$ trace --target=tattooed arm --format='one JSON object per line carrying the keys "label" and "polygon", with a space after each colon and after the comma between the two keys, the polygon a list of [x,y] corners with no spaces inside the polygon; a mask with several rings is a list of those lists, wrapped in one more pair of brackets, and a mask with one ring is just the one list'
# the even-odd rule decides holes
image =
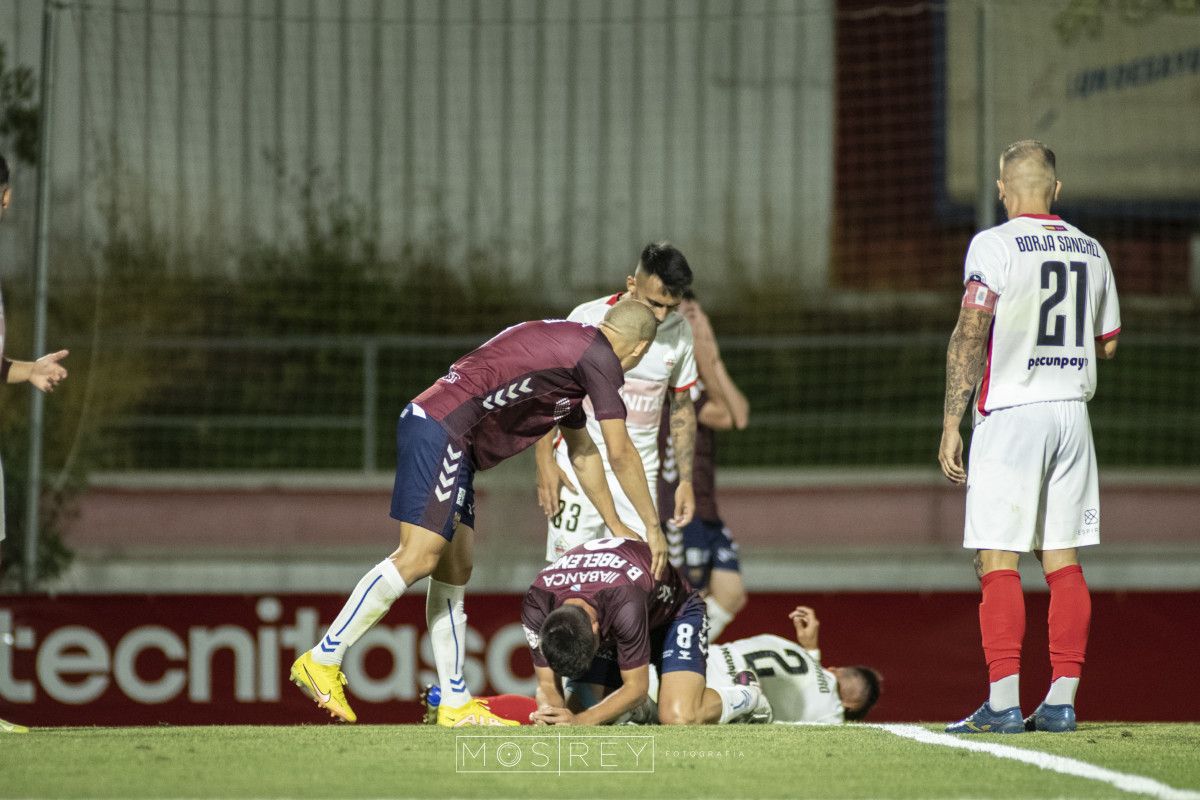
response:
{"label": "tattooed arm", "polygon": [[668,387],[670,402],[669,422],[671,442],[674,449],[679,477],[679,484],[675,494],[675,508],[671,523],[681,529],[690,522],[694,514],[695,506],[693,487],[693,459],[696,431],[696,416],[693,402],[689,391],[674,392]]}
{"label": "tattooed arm", "polygon": [[970,402],[971,395],[983,372],[985,361],[984,351],[993,316],[992,312],[977,308],[965,307],[960,310],[959,319],[948,346],[943,428],[938,457],[941,468],[948,479],[957,484],[966,483],[966,473],[962,460],[962,439],[959,430],[962,418]]}

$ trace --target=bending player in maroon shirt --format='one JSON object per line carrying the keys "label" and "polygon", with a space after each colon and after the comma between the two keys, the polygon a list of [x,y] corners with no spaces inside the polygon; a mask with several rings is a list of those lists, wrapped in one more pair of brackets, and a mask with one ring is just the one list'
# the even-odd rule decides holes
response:
{"label": "bending player in maroon shirt", "polygon": [[464,678],[466,632],[463,596],[472,568],[474,525],[473,475],[476,469],[486,469],[527,448],[557,424],[563,432],[583,489],[616,534],[638,539],[618,518],[598,450],[586,431],[582,401],[588,396],[601,423],[612,466],[651,532],[654,571],[666,566],[666,547],[640,458],[625,429],[625,406],[618,392],[626,371],[637,364],[657,331],[653,312],[633,300],[616,304],[598,326],[565,321],[530,321],[509,328],[451,366],[449,372],[407,406],[397,424],[397,467],[391,515],[400,522],[400,548],[364,576],[323,638],[292,665],[291,679],[320,706],[345,723],[357,721],[341,689],[346,680],[339,667],[347,649],[380,619],[397,597],[416,581],[430,576],[427,617],[441,689],[439,725],[507,724],[471,695]]}
{"label": "bending player in maroon shirt", "polygon": [[[725,723],[752,717],[769,722],[770,707],[749,672],[745,683],[706,689],[707,629],[704,601],[675,567],[669,566],[658,580],[651,573],[651,553],[645,542],[620,538],[595,539],[571,549],[539,573],[525,597],[521,619],[529,643],[537,681],[538,711],[531,716],[534,723],[592,725],[615,721],[648,703],[649,665],[654,664],[659,674],[658,714],[661,724]],[[599,690],[600,700],[586,709],[579,699],[593,691],[576,692],[568,703],[562,679]]]}

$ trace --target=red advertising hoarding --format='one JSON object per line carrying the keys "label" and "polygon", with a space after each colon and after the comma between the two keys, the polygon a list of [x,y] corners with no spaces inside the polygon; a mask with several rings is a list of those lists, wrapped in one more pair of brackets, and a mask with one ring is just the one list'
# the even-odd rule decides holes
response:
{"label": "red advertising hoarding", "polygon": [[[120,595],[0,598],[0,716],[34,725],[281,724],[321,721],[315,706],[287,682],[287,670],[296,653],[311,646],[340,607],[342,596],[307,595]],[[980,652],[975,593],[757,594],[722,639],[765,632],[791,634],[786,615],[798,602],[815,607],[821,620],[821,645],[827,665],[867,663],[884,673],[884,694],[872,718],[880,721],[956,719],[974,709],[985,695],[986,675]],[[1187,681],[1170,681],[1170,691],[1141,691],[1157,678],[1197,663],[1200,650],[1195,634],[1200,592],[1095,593],[1091,642],[1078,702],[1081,719],[1200,720],[1200,688]],[[416,722],[421,714],[416,695],[423,684],[435,680],[425,624],[423,595],[401,597],[386,618],[352,649],[345,664],[350,697],[362,723]],[[532,693],[532,670],[519,621],[519,595],[468,595],[467,681],[479,693]],[[1045,624],[1047,595],[1027,594],[1028,625],[1022,686],[1023,706],[1033,708],[1049,680]]]}

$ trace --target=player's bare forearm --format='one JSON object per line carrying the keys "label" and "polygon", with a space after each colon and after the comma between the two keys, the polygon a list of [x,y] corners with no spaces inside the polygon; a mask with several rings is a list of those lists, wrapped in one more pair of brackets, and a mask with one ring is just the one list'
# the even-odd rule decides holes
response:
{"label": "player's bare forearm", "polygon": [[[561,492],[564,487],[574,494],[575,488],[556,462],[553,450],[557,428],[554,428],[535,444],[536,484],[539,505],[548,518],[557,514]],[[587,435],[587,444],[594,449],[594,445]]]}
{"label": "player's bare forearm", "polygon": [[554,461],[553,448],[555,437],[558,431],[557,427],[550,430],[547,434],[536,442],[534,446],[535,463],[539,473],[545,470],[553,469]]}
{"label": "player's bare forearm", "polygon": [[707,401],[697,412],[697,424],[715,430],[730,430],[735,426],[732,414],[723,399],[719,399],[710,394]]}
{"label": "player's bare forearm", "polygon": [[970,402],[971,395],[982,375],[985,364],[985,347],[993,316],[991,312],[976,308],[962,308],[948,347],[944,412],[944,427],[957,429]]}
{"label": "player's bare forearm", "polygon": [[577,441],[571,435],[566,438],[570,460],[581,489],[595,507],[607,526],[615,532],[621,527],[612,496],[606,479],[602,457],[585,430],[581,429],[582,439]]}
{"label": "player's bare forearm", "polygon": [[675,454],[680,482],[693,482],[693,460],[696,430],[696,416],[693,402],[688,391],[670,392],[669,430]]}
{"label": "player's bare forearm", "polygon": [[641,671],[645,673],[641,680],[630,680],[625,676],[639,671],[635,670],[630,671],[622,670],[623,685],[593,706],[575,715],[573,724],[584,725],[599,725],[610,722],[626,712],[634,709],[648,698],[648,667],[642,667]]}
{"label": "player's bare forearm", "polygon": [[67,370],[59,363],[69,355],[69,351],[61,350],[41,357],[35,361],[27,361],[4,359],[2,369],[6,383],[11,384],[29,383],[42,392],[50,392],[68,376]]}
{"label": "player's bare forearm", "polygon": [[732,417],[733,427],[738,430],[742,430],[748,425],[750,409],[749,401],[732,379],[727,370],[723,361],[718,361],[718,367],[719,375],[718,382],[722,387],[727,406]]}
{"label": "player's bare forearm", "polygon": [[534,667],[538,683],[536,693],[536,698],[539,706],[549,705],[555,707],[565,707],[566,703],[561,688],[559,680],[553,670],[548,667]]}
{"label": "player's bare forearm", "polygon": [[624,493],[636,510],[648,533],[652,530],[657,530],[659,526],[657,512],[649,491],[646,475],[639,453],[630,445],[627,451],[615,455],[610,453],[610,465],[615,476]]}
{"label": "player's bare forearm", "polygon": [[649,533],[653,529],[657,529],[659,524],[656,506],[651,496],[641,457],[629,436],[623,419],[602,420],[600,424],[612,471],[622,489]]}

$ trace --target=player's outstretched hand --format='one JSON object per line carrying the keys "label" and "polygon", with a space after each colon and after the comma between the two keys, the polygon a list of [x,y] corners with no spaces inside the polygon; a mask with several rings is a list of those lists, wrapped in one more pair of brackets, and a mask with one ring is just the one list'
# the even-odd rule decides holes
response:
{"label": "player's outstretched hand", "polygon": [[542,705],[534,712],[530,716],[531,721],[536,725],[542,725],[573,724],[575,715],[567,709],[548,705]]}
{"label": "player's outstretched hand", "polygon": [[675,493],[675,508],[671,523],[677,528],[681,529],[687,526],[693,519],[695,508],[694,490],[691,483],[680,481]]}
{"label": "player's outstretched hand", "polygon": [[820,623],[812,608],[798,605],[789,615],[789,619],[793,622],[797,643],[808,650],[818,649],[818,643]]}
{"label": "player's outstretched hand", "polygon": [[539,505],[547,517],[552,517],[559,512],[560,491],[564,488],[573,494],[578,494],[577,490],[566,473],[558,464],[554,463],[552,467],[544,470],[540,468],[537,471],[537,489]]}
{"label": "player's outstretched hand", "polygon": [[962,459],[963,444],[961,434],[957,428],[943,430],[938,456],[939,464],[944,475],[953,483],[957,485],[965,484],[967,476]]}
{"label": "player's outstretched hand", "polygon": [[67,370],[59,363],[69,355],[69,350],[61,350],[43,356],[35,361],[30,373],[29,382],[44,393],[52,392],[57,385],[68,377]]}

